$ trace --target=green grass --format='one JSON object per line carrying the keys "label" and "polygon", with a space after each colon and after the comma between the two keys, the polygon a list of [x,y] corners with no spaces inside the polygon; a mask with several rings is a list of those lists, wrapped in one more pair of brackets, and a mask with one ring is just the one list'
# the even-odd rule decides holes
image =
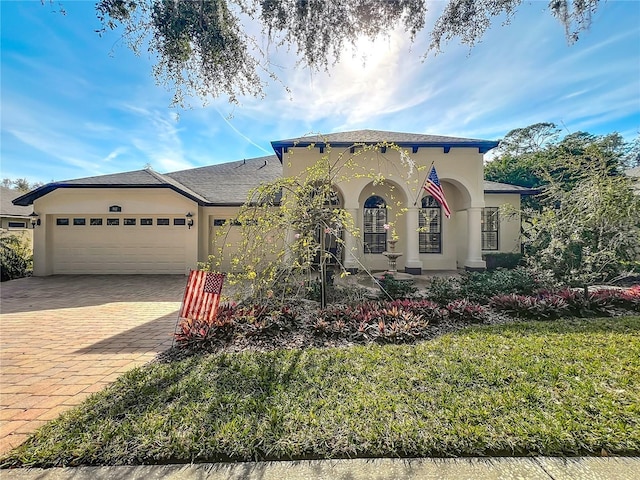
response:
{"label": "green grass", "polygon": [[169,363],[154,363],[127,373],[111,386],[39,430],[27,442],[2,460],[2,464],[45,466],[89,464],[129,464],[200,461],[375,456],[550,455],[598,454],[602,452],[640,455],[640,316],[609,319],[567,320],[469,328],[419,345],[387,346],[372,345],[340,349],[318,349],[196,356]]}

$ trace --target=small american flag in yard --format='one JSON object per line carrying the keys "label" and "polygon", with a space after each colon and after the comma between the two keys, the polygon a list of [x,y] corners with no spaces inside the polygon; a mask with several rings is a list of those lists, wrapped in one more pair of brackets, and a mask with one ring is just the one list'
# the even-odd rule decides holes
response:
{"label": "small american flag in yard", "polygon": [[190,273],[181,308],[179,318],[211,321],[216,315],[218,307],[224,279],[224,274],[214,273],[204,271],[192,270]]}
{"label": "small american flag in yard", "polygon": [[441,206],[442,207],[447,218],[450,218],[451,214],[451,211],[447,203],[444,192],[442,188],[436,171],[435,166],[432,166],[429,174],[424,185],[424,189],[431,195],[432,195]]}

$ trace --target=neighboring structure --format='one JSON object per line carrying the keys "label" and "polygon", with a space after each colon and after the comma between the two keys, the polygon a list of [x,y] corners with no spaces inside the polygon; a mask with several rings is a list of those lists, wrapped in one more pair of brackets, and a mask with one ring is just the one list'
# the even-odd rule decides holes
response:
{"label": "neighboring structure", "polygon": [[32,229],[30,213],[32,213],[32,209],[28,206],[14,205],[12,201],[24,195],[24,192],[22,192],[4,187],[0,187],[0,230],[1,234],[16,234],[28,240],[31,245],[32,239]]}
{"label": "neighboring structure", "polygon": [[[397,250],[404,252],[397,266],[409,273],[419,274],[424,270],[445,270],[459,268],[484,268],[483,252],[519,252],[519,218],[500,218],[498,206],[507,203],[519,208],[521,195],[535,193],[532,189],[483,181],[483,154],[498,145],[493,141],[366,130],[271,142],[276,155],[209,166],[165,174],[144,170],[50,183],[16,199],[15,204],[25,206],[32,204],[41,224],[35,228],[34,275],[85,273],[186,273],[214,253],[213,242],[217,231],[228,220],[234,218],[251,188],[283,176],[298,175],[325,154],[339,162],[339,152],[356,153],[359,145],[386,142],[397,145],[420,166],[435,165],[452,212],[451,219],[444,218],[440,208],[420,186],[426,172],[414,173],[414,182],[407,182],[402,157],[395,149],[382,147],[375,152],[362,153],[353,157],[359,169],[382,174],[387,180],[376,186],[368,175],[335,184],[340,206],[353,214],[363,238],[345,237],[344,262],[347,268],[358,268],[360,262],[373,270],[385,269],[388,261],[382,254],[391,233],[382,227],[392,223],[399,238]],[[406,209],[404,215],[395,215],[400,209]]]}

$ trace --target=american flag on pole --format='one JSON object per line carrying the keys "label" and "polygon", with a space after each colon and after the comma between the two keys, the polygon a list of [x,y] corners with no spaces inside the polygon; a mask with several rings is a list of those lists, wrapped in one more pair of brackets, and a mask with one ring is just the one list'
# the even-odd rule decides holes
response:
{"label": "american flag on pole", "polygon": [[190,273],[181,308],[179,315],[179,319],[203,320],[210,322],[215,318],[218,307],[224,279],[224,274],[196,270],[192,270]]}
{"label": "american flag on pole", "polygon": [[429,194],[435,198],[437,202],[441,205],[447,218],[450,218],[451,214],[451,211],[447,203],[444,192],[441,185],[436,171],[435,166],[432,166],[429,174],[423,187]]}

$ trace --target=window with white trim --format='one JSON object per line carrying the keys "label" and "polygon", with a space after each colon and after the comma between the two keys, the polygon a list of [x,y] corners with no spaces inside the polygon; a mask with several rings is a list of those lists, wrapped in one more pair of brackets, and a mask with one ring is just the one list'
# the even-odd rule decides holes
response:
{"label": "window with white trim", "polygon": [[499,237],[499,209],[496,207],[486,207],[482,209],[481,221],[482,241],[482,250],[499,250],[499,245],[498,239]]}
{"label": "window with white trim", "polygon": [[442,210],[439,204],[434,197],[429,195],[422,198],[422,208],[418,211],[419,219],[419,253],[442,253]]}
{"label": "window with white trim", "polygon": [[387,215],[386,202],[382,197],[374,195],[370,197],[365,201],[364,208],[364,253],[373,253],[380,254],[386,250],[387,236],[387,231],[384,227],[387,222]]}

